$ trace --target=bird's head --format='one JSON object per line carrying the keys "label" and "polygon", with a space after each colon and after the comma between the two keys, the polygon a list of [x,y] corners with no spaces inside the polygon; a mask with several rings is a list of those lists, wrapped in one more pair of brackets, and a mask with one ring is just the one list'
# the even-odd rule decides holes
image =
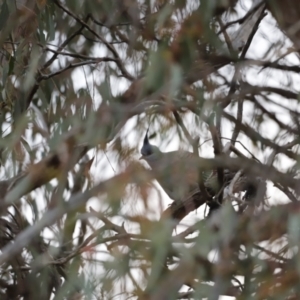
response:
{"label": "bird's head", "polygon": [[141,151],[142,157],[141,155],[140,159],[145,159],[150,156],[154,154],[158,154],[161,153],[161,152],[157,146],[153,145],[152,146],[149,142],[148,133],[148,129],[147,131],[144,138],[143,145],[140,151]]}

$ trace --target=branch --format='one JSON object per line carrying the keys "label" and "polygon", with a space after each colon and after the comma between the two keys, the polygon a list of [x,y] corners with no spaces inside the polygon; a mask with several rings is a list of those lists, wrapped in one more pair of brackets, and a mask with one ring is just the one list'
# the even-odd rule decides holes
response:
{"label": "branch", "polygon": [[[40,80],[37,76],[36,81],[36,82],[34,85],[31,89],[25,101],[26,105],[26,109],[28,108],[33,98],[39,87],[39,84]],[[59,47],[57,51],[59,52],[60,51],[67,45],[68,45],[71,40],[78,35],[82,31],[84,27],[82,25],[81,27],[66,39]],[[40,72],[42,72],[44,71],[54,62],[58,55],[58,53],[55,53],[44,65],[41,69]]]}
{"label": "branch", "polygon": [[85,204],[91,197],[98,196],[106,192],[113,186],[120,186],[120,182],[122,184],[129,181],[131,176],[128,176],[128,172],[132,172],[133,170],[128,169],[127,172],[122,173],[112,178],[102,182],[96,185],[96,186],[85,192],[76,194],[69,199],[69,200],[47,212],[43,217],[32,226],[28,227],[16,236],[15,240],[1,249],[2,253],[0,256],[0,265],[11,259],[16,255],[21,252],[22,249],[30,244],[31,242],[44,228],[53,224],[59,219],[63,217],[65,213],[67,213],[76,210],[81,206]]}
{"label": "branch", "polygon": [[82,146],[74,147],[75,134],[79,133],[75,130],[72,132],[67,134],[67,135],[55,153],[49,155],[41,161],[31,166],[29,170],[9,180],[2,182],[0,182],[1,190],[0,208],[2,212],[10,205],[21,198],[24,195],[45,184],[54,178],[57,178],[63,171],[66,167],[71,168],[78,162],[78,160],[84,156],[88,150],[88,147]]}
{"label": "branch", "polygon": [[49,79],[66,71],[70,69],[74,69],[74,68],[86,65],[94,64],[107,61],[114,61],[108,58],[100,58],[96,60],[94,60],[84,61],[76,63],[70,63],[65,67],[54,72],[47,74],[42,74],[40,71],[39,81],[45,80]]}
{"label": "branch", "polygon": [[240,130],[240,124],[242,123],[243,111],[243,103],[244,103],[243,99],[239,99],[238,101],[237,114],[237,119],[236,117],[237,122],[236,122],[234,130],[232,134],[231,141],[232,145],[234,146],[238,137]]}
{"label": "branch", "polygon": [[[178,202],[174,201],[162,214],[161,219],[168,218],[170,218],[174,220],[179,223],[181,220],[191,212],[198,208],[204,204],[211,199],[211,196],[206,196],[199,191],[197,191],[183,200],[184,201]],[[208,194],[207,191],[206,194]]]}
{"label": "branch", "polygon": [[[209,170],[220,167],[234,171],[238,171],[242,168],[245,175],[251,178],[256,177],[262,178],[264,181],[268,179],[274,182],[277,182],[284,186],[294,189],[296,193],[300,194],[299,185],[299,179],[294,179],[292,175],[280,172],[273,167],[259,163],[252,159],[249,159],[245,157],[234,158],[227,156],[219,156],[212,159],[205,159],[200,157],[198,162],[202,169],[203,170]],[[179,203],[174,202],[162,213],[162,218],[171,218],[178,222],[181,220],[192,211],[198,208],[209,200],[199,191],[197,191]]]}
{"label": "branch", "polygon": [[96,32],[85,22],[63,6],[58,0],[54,0],[54,3],[59,7],[67,14],[73,18],[80,24],[94,35],[108,48],[115,58],[116,59],[116,63],[124,77],[131,81],[135,79],[125,68],[122,63],[121,59],[118,53],[113,46],[109,43],[102,37]]}

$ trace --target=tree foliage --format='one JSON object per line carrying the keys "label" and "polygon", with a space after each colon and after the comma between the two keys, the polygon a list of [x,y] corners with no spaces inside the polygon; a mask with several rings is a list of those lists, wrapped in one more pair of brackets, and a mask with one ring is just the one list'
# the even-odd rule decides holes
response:
{"label": "tree foliage", "polygon": [[[232,0],[228,1],[142,0],[81,1],[77,0],[2,0],[0,15],[0,90],[1,153],[0,210],[0,299],[218,299],[221,295],[244,299],[299,299],[299,193],[299,94],[300,4],[296,1]],[[163,151],[185,149],[192,152],[200,166],[199,172],[213,171],[220,189],[212,195],[200,175],[198,192],[178,202],[172,202],[154,181],[156,175],[139,159],[139,150],[147,129],[151,138]],[[234,173],[229,183],[225,178],[225,169]],[[244,194],[255,188],[251,202]]]}

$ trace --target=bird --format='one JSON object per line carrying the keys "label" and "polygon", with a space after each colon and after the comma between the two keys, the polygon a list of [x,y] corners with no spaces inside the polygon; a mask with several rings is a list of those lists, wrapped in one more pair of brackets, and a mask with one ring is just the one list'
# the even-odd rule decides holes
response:
{"label": "bird", "polygon": [[[201,171],[201,167],[199,164],[199,158],[192,152],[180,150],[168,152],[162,152],[157,146],[150,144],[148,136],[148,129],[144,138],[143,145],[140,152],[142,156],[139,158],[146,161],[154,173],[155,178],[166,193],[173,201],[182,201],[192,193],[199,191],[199,186],[200,174],[205,184],[206,182],[206,188],[209,194],[213,196],[219,191],[219,185],[216,170],[206,171]],[[231,174],[228,170],[224,170],[225,182],[233,178],[235,174]]]}
{"label": "bird", "polygon": [[[167,152],[162,152],[157,146],[153,145],[149,142],[148,129],[143,140],[143,145],[140,151],[142,156],[139,158],[145,160],[153,172],[155,178],[167,195],[174,201],[182,201],[191,195],[200,191],[199,184],[200,174],[201,176],[206,190],[212,198],[219,194],[221,187],[218,178],[218,173],[216,169],[205,171],[201,170],[201,166],[199,163],[199,157],[191,152],[182,150]],[[248,202],[256,196],[257,184],[257,180],[254,182],[248,178],[244,173],[235,185],[233,193],[245,191],[244,199],[248,201]],[[225,169],[223,171],[223,181],[224,187],[228,186],[237,172]],[[215,200],[206,203],[214,210],[222,205]]]}

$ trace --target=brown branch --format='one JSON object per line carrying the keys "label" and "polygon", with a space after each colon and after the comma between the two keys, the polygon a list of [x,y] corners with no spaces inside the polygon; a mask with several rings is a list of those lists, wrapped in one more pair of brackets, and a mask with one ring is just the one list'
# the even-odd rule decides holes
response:
{"label": "brown branch", "polygon": [[277,94],[285,98],[289,99],[293,99],[298,100],[298,93],[293,92],[289,90],[286,90],[279,88],[268,86],[264,86],[262,87],[258,86],[254,86],[248,83],[243,82],[242,85],[241,85],[244,91],[242,92],[245,93],[257,94],[262,93],[272,93]]}
{"label": "brown branch", "polygon": [[46,47],[41,44],[38,45],[44,48],[43,49],[44,51],[48,51],[54,53],[58,55],[67,56],[84,60],[91,60],[96,61],[100,59],[102,61],[110,61],[115,62],[116,60],[115,58],[105,57],[102,58],[89,56],[80,54],[78,53],[74,53],[57,50],[51,49],[53,48]]}
{"label": "brown branch", "polygon": [[236,122],[234,130],[232,134],[231,141],[232,145],[234,146],[239,134],[240,130],[240,124],[242,123],[243,111],[243,105],[244,101],[241,99],[238,100],[237,115],[237,119],[236,117],[237,122]]}
{"label": "brown branch", "polygon": [[67,63],[69,64],[65,67],[54,72],[47,74],[42,74],[40,71],[39,80],[39,81],[46,80],[58,75],[70,69],[73,69],[78,67],[87,65],[94,64],[107,61],[113,61],[108,58],[100,58],[96,60],[94,60],[84,61],[76,63]]}
{"label": "brown branch", "polygon": [[259,66],[260,66],[264,69],[265,68],[273,68],[279,70],[291,72],[294,72],[298,74],[300,73],[300,67],[295,65],[291,66],[280,64],[276,62],[262,61],[251,59],[245,59],[241,62],[248,64]]}
{"label": "brown branch", "polygon": [[[176,202],[174,201],[163,213],[161,217],[162,219],[166,218],[170,218],[176,220],[178,223],[186,216],[191,212],[195,210],[204,204],[211,199],[211,196],[206,196],[199,191],[193,194],[185,199],[181,202]],[[207,191],[206,194],[208,194]]]}

